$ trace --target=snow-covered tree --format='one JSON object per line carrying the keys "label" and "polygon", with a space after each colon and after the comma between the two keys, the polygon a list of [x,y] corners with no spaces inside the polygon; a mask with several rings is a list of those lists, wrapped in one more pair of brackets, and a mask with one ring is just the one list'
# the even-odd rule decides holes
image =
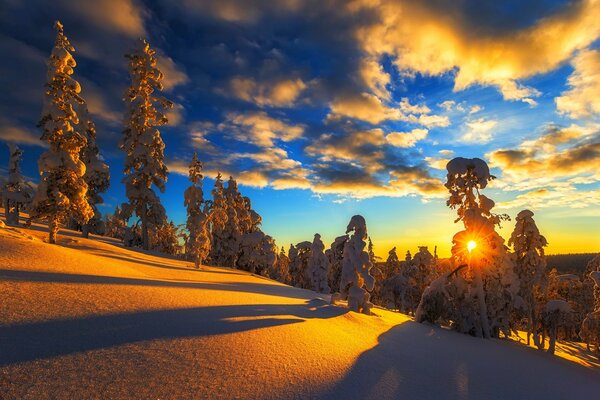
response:
{"label": "snow-covered tree", "polygon": [[292,280],[292,284],[296,287],[310,289],[310,283],[307,277],[308,260],[311,253],[312,243],[308,241],[299,242],[296,246],[291,245],[289,252],[290,264],[289,270]]}
{"label": "snow-covered tree", "polygon": [[482,159],[467,159],[458,157],[447,163],[447,181],[445,185],[451,194],[447,204],[451,209],[456,209],[458,216],[456,222],[461,221],[466,228],[453,236],[452,254],[454,263],[459,266],[456,270],[461,270],[463,265],[469,266],[464,277],[457,273],[449,286],[431,283],[421,300],[420,309],[433,309],[427,301],[436,301],[443,295],[451,306],[440,318],[452,322],[454,328],[462,332],[486,338],[499,336],[500,331],[506,336],[510,335],[513,305],[519,286],[519,281],[513,270],[513,263],[502,238],[494,229],[508,216],[494,215],[491,210],[495,202],[480,193],[494,177],[490,173],[488,166]]}
{"label": "snow-covered tree", "polygon": [[324,253],[324,245],[319,234],[315,233],[313,242],[312,242],[310,255],[308,260],[307,271],[310,283],[311,283],[311,289],[319,293],[330,293],[330,289],[328,285],[328,275],[330,264],[328,259]]}
{"label": "snow-covered tree", "polygon": [[286,255],[284,247],[282,247],[277,257],[277,262],[272,270],[268,272],[269,277],[282,283],[289,284],[291,283],[291,278],[289,272],[290,258]]}
{"label": "snow-covered tree", "polygon": [[31,219],[47,219],[49,226],[49,243],[55,243],[59,225],[71,217],[83,225],[93,217],[94,212],[88,201],[88,186],[85,179],[86,168],[80,153],[87,143],[86,137],[77,128],[79,118],[75,110],[83,101],[79,94],[82,88],[72,76],[76,63],[71,53],[75,51],[63,31],[63,25],[57,21],[54,26],[57,31],[55,45],[48,63],[47,79],[42,116],[38,125],[44,131],[40,139],[48,143],[49,149],[41,155],[38,163],[41,179],[29,210]]}
{"label": "snow-covered tree", "polygon": [[10,156],[8,166],[8,178],[2,188],[2,198],[4,203],[6,222],[8,225],[19,226],[19,221],[20,211],[24,210],[31,201],[33,194],[33,190],[30,184],[26,181],[21,173],[20,165],[22,157],[23,151],[10,142],[9,147]]}
{"label": "snow-covered tree", "polygon": [[372,307],[369,291],[373,290],[375,281],[373,276],[369,274],[372,267],[368,252],[365,251],[367,235],[367,227],[365,219],[360,215],[356,215],[351,218],[346,230],[346,234],[352,233],[344,248],[343,257],[343,264],[340,287],[342,295],[347,296],[349,309],[358,312],[369,314]]}
{"label": "snow-covered tree", "polygon": [[[239,199],[240,200],[241,196],[238,190],[237,183],[234,178],[230,176],[227,186],[224,190],[224,194],[226,202],[226,210],[227,218],[224,227],[224,235],[222,239],[224,248],[224,255],[223,265],[231,268],[235,268],[239,256],[242,231],[240,225],[240,213],[243,219],[250,216],[241,212]],[[243,221],[244,226],[249,221]]]}
{"label": "snow-covered tree", "polygon": [[330,263],[330,267],[328,277],[329,285],[333,293],[340,292],[340,283],[342,270],[343,258],[343,253],[345,245],[349,238],[348,234],[336,238],[329,248],[325,253]]}
{"label": "snow-covered tree", "polygon": [[225,265],[226,251],[226,238],[225,227],[228,218],[227,213],[227,200],[225,197],[223,182],[221,174],[219,172],[215,179],[215,183],[211,193],[213,198],[212,204],[210,208],[210,215],[212,239],[211,245],[210,256],[211,262],[216,265]]}
{"label": "snow-covered tree", "polygon": [[568,302],[559,299],[555,299],[547,302],[542,312],[541,319],[543,329],[545,334],[547,333],[549,337],[549,347],[547,351],[553,355],[555,351],[555,344],[558,338],[558,331],[559,327],[563,327],[568,328],[572,323],[572,309]]}
{"label": "snow-covered tree", "polygon": [[400,261],[398,257],[396,247],[393,247],[388,253],[388,257],[384,265],[383,271],[384,279],[387,279],[394,275],[396,275],[399,271],[400,265]]}
{"label": "snow-covered tree", "polygon": [[82,236],[88,238],[90,231],[97,234],[102,234],[105,230],[101,214],[96,205],[104,202],[100,194],[106,191],[110,184],[110,177],[108,165],[102,161],[96,141],[96,128],[85,103],[80,104],[77,111],[79,119],[78,129],[85,137],[87,141],[85,146],[81,149],[81,160],[85,163],[86,169],[84,178],[88,186],[88,190],[87,194],[88,202],[93,209],[94,215],[87,223],[82,225]]}
{"label": "snow-covered tree", "polygon": [[587,314],[581,325],[581,329],[579,334],[583,342],[585,342],[590,351],[595,351],[598,357],[600,358],[600,255],[596,255],[588,264],[586,268],[586,272],[589,280],[593,281],[594,305],[593,310]]}
{"label": "snow-covered tree", "polygon": [[415,276],[416,290],[418,294],[418,298],[420,298],[427,285],[436,278],[435,263],[434,256],[429,251],[427,246],[420,246],[412,259],[412,264],[415,270]]}
{"label": "snow-covered tree", "polygon": [[184,205],[187,209],[187,219],[186,226],[188,233],[185,244],[185,252],[187,257],[194,262],[196,269],[207,259],[211,247],[209,225],[209,214],[203,198],[202,179],[202,164],[198,159],[196,153],[194,153],[189,169],[189,178],[192,183],[186,190],[184,194]]}
{"label": "snow-covered tree", "polygon": [[124,183],[126,187],[126,195],[129,201],[123,207],[123,211],[129,218],[134,212],[141,221],[142,244],[145,249],[149,249],[150,245],[149,230],[163,224],[166,219],[165,210],[153,189],[153,185],[163,192],[167,178],[167,167],[164,162],[164,143],[157,128],[166,124],[168,120],[164,110],[172,107],[172,103],[158,94],[162,89],[163,74],[157,67],[155,52],[145,40],[140,40],[137,46],[131,53],[126,55],[129,61],[129,69],[131,84],[126,93],[125,100],[127,107],[125,119],[125,127],[120,147],[125,153]]}
{"label": "snow-covered tree", "polygon": [[528,210],[523,210],[516,216],[516,224],[508,243],[514,249],[515,261],[515,270],[520,282],[520,286],[517,298],[520,304],[515,304],[527,315],[527,344],[530,344],[531,336],[538,347],[542,345],[537,333],[539,322],[540,305],[538,301],[546,285],[546,262],[543,248],[548,244],[545,237],[541,235],[533,218],[534,213]]}
{"label": "snow-covered tree", "polygon": [[260,231],[251,232],[241,235],[239,242],[239,254],[237,257],[237,263],[236,267],[250,272],[265,276],[276,269],[277,263],[277,247],[273,239],[259,230]]}
{"label": "snow-covered tree", "polygon": [[107,215],[105,218],[105,233],[107,236],[123,240],[127,226],[127,221],[123,218],[121,209],[118,205],[112,215]]}
{"label": "snow-covered tree", "polygon": [[161,253],[172,255],[176,255],[181,254],[183,247],[180,243],[180,240],[183,236],[180,227],[176,225],[171,221],[163,220],[163,222],[153,226],[153,228],[149,234],[149,238],[150,248]]}

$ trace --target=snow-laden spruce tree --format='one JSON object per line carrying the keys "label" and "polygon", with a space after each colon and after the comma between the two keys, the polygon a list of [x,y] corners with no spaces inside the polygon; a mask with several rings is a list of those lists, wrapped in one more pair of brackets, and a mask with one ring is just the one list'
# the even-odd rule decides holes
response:
{"label": "snow-laden spruce tree", "polygon": [[388,257],[386,260],[384,267],[384,279],[387,279],[394,275],[396,275],[399,271],[400,265],[400,261],[398,257],[396,247],[393,247],[388,253]]}
{"label": "snow-laden spruce tree", "polygon": [[277,261],[277,247],[272,237],[259,230],[247,233],[240,236],[238,248],[239,252],[237,259],[236,267],[259,275],[267,276],[276,269]]}
{"label": "snow-laden spruce tree", "polygon": [[184,205],[187,209],[187,216],[186,227],[188,232],[185,243],[185,253],[189,260],[193,261],[197,269],[207,258],[211,247],[209,225],[209,214],[206,208],[203,195],[202,182],[203,177],[202,172],[202,164],[198,159],[195,152],[189,167],[189,178],[192,184],[188,187],[184,193]]}
{"label": "snow-laden spruce tree", "polygon": [[128,218],[134,214],[141,220],[141,229],[143,248],[148,250],[150,246],[149,229],[163,223],[166,219],[165,210],[153,189],[153,185],[163,192],[168,172],[164,160],[164,143],[157,127],[167,124],[168,120],[164,110],[172,107],[172,103],[158,94],[162,89],[163,74],[157,67],[155,52],[145,40],[140,40],[134,50],[127,55],[131,84],[125,95],[125,99],[127,109],[125,117],[125,127],[120,147],[125,153],[124,183],[126,188],[126,195],[129,202],[123,205],[123,211]]}
{"label": "snow-laden spruce tree", "polygon": [[349,235],[345,235],[336,237],[330,248],[325,251],[325,254],[329,260],[330,266],[328,277],[328,280],[332,293],[340,292],[340,283],[342,270],[343,258],[343,253],[345,244],[349,239]]}
{"label": "snow-laden spruce tree", "polygon": [[296,287],[310,289],[311,287],[310,282],[307,278],[308,259],[309,259],[311,253],[312,243],[308,241],[302,241],[304,242],[297,243],[296,246],[291,245],[289,252],[290,264],[289,271],[291,276],[292,284]]}
{"label": "snow-laden spruce tree", "polygon": [[121,208],[117,205],[113,214],[105,216],[105,235],[115,238],[123,240],[127,226],[127,221],[122,215]]}
{"label": "snow-laden spruce tree", "polygon": [[79,94],[81,90],[79,83],[72,77],[76,63],[71,53],[75,51],[63,31],[63,25],[57,21],[55,27],[57,34],[55,44],[48,63],[47,79],[42,116],[38,126],[42,128],[43,133],[40,139],[48,143],[49,149],[41,155],[38,163],[41,179],[29,210],[31,219],[47,219],[49,227],[49,243],[55,243],[59,225],[71,217],[81,224],[87,223],[92,217],[94,212],[88,201],[88,186],[84,178],[86,168],[80,153],[87,143],[86,137],[77,128],[79,121],[76,109],[83,101]]}
{"label": "snow-laden spruce tree", "polygon": [[[506,337],[510,335],[511,321],[514,299],[519,287],[519,281],[513,270],[513,263],[502,238],[495,230],[502,220],[509,217],[491,213],[495,203],[481,192],[494,177],[490,173],[489,168],[485,162],[479,158],[469,159],[458,157],[447,163],[447,181],[445,185],[451,194],[447,204],[451,209],[456,209],[458,216],[456,222],[461,221],[466,228],[453,236],[452,255],[457,265],[468,264],[467,289],[465,299],[457,313],[462,318],[455,324],[461,331],[484,337],[498,337],[501,331]],[[475,244],[476,248],[470,248],[470,244]]]}
{"label": "snow-laden spruce tree", "polygon": [[87,223],[82,225],[82,236],[88,238],[90,231],[97,234],[103,234],[105,230],[103,223],[101,214],[96,204],[101,204],[103,200],[100,194],[106,191],[110,184],[110,177],[108,165],[102,161],[96,141],[96,128],[84,101],[78,108],[78,114],[79,120],[78,129],[85,137],[87,141],[85,146],[81,149],[81,160],[86,164],[86,170],[84,178],[88,186],[88,190],[87,194],[88,202],[93,209],[94,215]]}
{"label": "snow-laden spruce tree", "polygon": [[537,333],[540,321],[539,316],[541,306],[538,302],[546,285],[546,261],[543,248],[548,244],[546,238],[541,235],[533,218],[534,213],[528,210],[523,210],[516,216],[516,224],[508,243],[514,250],[515,261],[514,270],[519,279],[520,283],[516,306],[527,316],[527,342],[529,346],[532,336],[536,346],[542,346],[539,335]]}
{"label": "snow-laden spruce tree", "polygon": [[282,283],[287,284],[291,284],[291,278],[289,272],[290,259],[285,252],[284,247],[280,247],[282,248],[277,256],[277,262],[272,270],[268,274],[269,277]]}
{"label": "snow-laden spruce tree", "polygon": [[590,351],[595,351],[597,356],[600,357],[600,255],[598,255],[589,262],[586,268],[586,272],[589,280],[593,281],[594,305],[593,310],[587,314],[581,325],[581,329],[579,335]]}
{"label": "snow-laden spruce tree", "polygon": [[[227,186],[224,191],[224,194],[226,202],[226,210],[227,218],[224,227],[224,235],[222,239],[224,248],[224,256],[223,265],[231,268],[235,268],[239,255],[242,232],[240,226],[239,212],[240,210],[240,204],[239,200],[241,196],[238,190],[237,183],[234,178],[230,176]],[[247,217],[245,213],[243,217]]]}
{"label": "snow-laden spruce tree", "polygon": [[20,212],[27,208],[33,196],[33,189],[30,184],[26,181],[21,173],[20,165],[22,157],[23,151],[10,142],[9,147],[8,178],[2,189],[2,198],[4,203],[6,223],[13,226],[19,226],[19,220]]}
{"label": "snow-laden spruce tree", "polygon": [[181,230],[182,227],[176,225],[171,221],[165,219],[158,224],[154,225],[152,230],[149,233],[149,238],[150,248],[158,252],[171,255],[176,255],[181,254],[183,247],[180,242],[180,239],[183,238],[183,234]]}
{"label": "snow-laden spruce tree", "polygon": [[415,281],[419,300],[425,288],[436,278],[435,267],[435,260],[433,255],[429,251],[427,246],[420,246],[412,259],[412,264],[415,269]]}
{"label": "snow-laden spruce tree", "polygon": [[307,271],[308,277],[311,284],[311,289],[319,293],[330,293],[330,288],[328,284],[328,275],[330,264],[324,253],[324,249],[325,247],[321,239],[320,234],[316,233],[312,242],[310,255],[308,260]]}
{"label": "snow-laden spruce tree", "polygon": [[211,262],[215,265],[221,266],[225,265],[226,253],[226,237],[225,226],[228,220],[227,211],[227,200],[225,197],[223,182],[221,174],[219,172],[215,179],[215,183],[211,193],[212,193],[213,200],[210,209],[211,232],[212,236],[210,255]]}
{"label": "snow-laden spruce tree", "polygon": [[375,280],[370,273],[372,266],[369,255],[365,250],[367,237],[367,228],[365,219],[360,215],[356,215],[351,218],[346,230],[346,234],[352,233],[344,248],[343,257],[343,265],[340,286],[342,295],[347,296],[349,309],[358,312],[369,314],[372,307],[369,291],[373,291]]}

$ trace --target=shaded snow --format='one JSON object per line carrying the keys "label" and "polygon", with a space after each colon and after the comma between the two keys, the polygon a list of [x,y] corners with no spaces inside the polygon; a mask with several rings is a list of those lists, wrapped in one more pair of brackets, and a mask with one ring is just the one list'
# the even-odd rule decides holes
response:
{"label": "shaded snow", "polygon": [[[328,296],[282,285],[265,278],[230,269],[204,267],[198,272],[191,263],[123,248],[111,239],[82,239],[64,230],[56,247],[39,240],[46,235],[35,226],[31,229],[0,228],[0,398],[284,398],[354,399],[417,398],[422,399],[593,398],[600,390],[600,367],[587,367],[507,341],[477,339],[424,324],[416,324],[404,315],[374,308],[375,316],[362,315],[328,304]],[[580,345],[565,348],[569,357],[583,363]]]}

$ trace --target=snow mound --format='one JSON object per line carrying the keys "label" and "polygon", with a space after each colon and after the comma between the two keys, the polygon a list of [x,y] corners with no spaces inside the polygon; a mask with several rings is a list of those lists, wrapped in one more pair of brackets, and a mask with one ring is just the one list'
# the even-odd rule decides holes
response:
{"label": "snow mound", "polygon": [[[118,398],[305,399],[379,399],[412,398],[426,399],[591,398],[600,391],[600,367],[577,343],[564,348],[557,344],[557,358],[514,342],[478,339],[414,321],[404,315],[373,307],[371,317],[329,304],[329,296],[285,285],[238,270],[205,266],[197,271],[192,263],[122,247],[116,240],[92,236],[87,240],[70,231],[61,231],[60,236],[75,239],[56,245],[26,240],[2,228],[0,242],[0,398]],[[34,225],[25,233],[44,238],[44,227]]]}

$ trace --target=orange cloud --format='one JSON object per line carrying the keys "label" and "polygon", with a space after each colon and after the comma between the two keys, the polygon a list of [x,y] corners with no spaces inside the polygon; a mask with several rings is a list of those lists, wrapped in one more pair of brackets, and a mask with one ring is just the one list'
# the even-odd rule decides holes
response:
{"label": "orange cloud", "polygon": [[450,10],[425,2],[370,0],[357,0],[348,4],[347,11],[352,14],[368,9],[379,15],[379,20],[367,26],[357,27],[355,35],[370,58],[387,54],[395,57],[395,63],[401,70],[429,75],[440,75],[457,69],[454,89],[459,91],[476,84],[496,86],[507,100],[522,100],[534,104],[533,97],[540,95],[537,90],[518,84],[518,80],[553,70],[570,57],[577,50],[585,48],[600,36],[600,0],[586,0],[572,4],[567,8],[551,16],[539,20],[532,25],[521,29],[490,34],[470,31],[463,13],[449,5]]}
{"label": "orange cloud", "polygon": [[568,115],[572,118],[587,118],[600,115],[600,50],[587,50],[579,53],[572,61],[574,71],[568,79],[567,83],[570,88],[555,99],[557,109],[559,113]]}

